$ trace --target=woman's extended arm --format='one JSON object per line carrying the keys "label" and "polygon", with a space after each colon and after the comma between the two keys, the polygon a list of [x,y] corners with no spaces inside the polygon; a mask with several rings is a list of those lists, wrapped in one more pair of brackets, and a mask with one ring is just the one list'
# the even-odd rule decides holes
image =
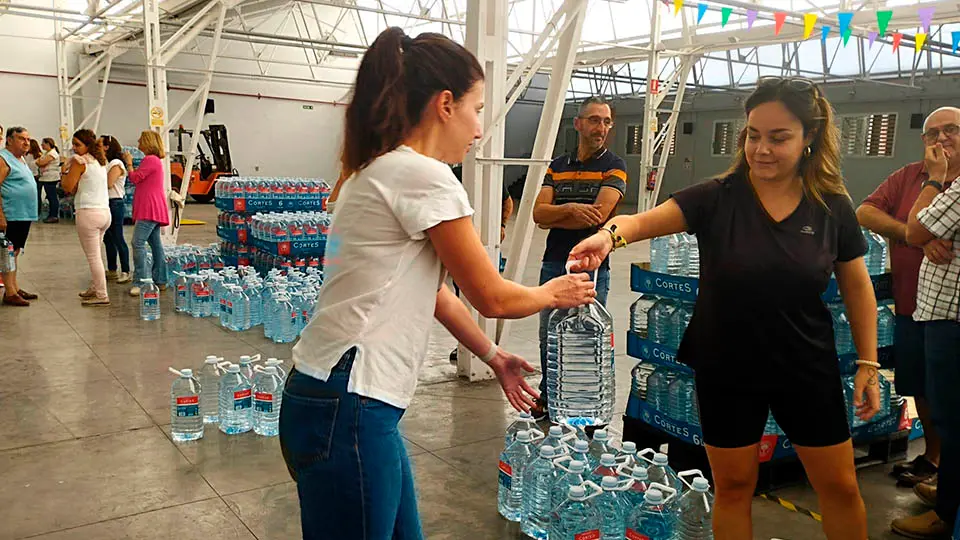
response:
{"label": "woman's extended arm", "polygon": [[85,170],[85,164],[80,160],[78,156],[74,156],[67,163],[68,170],[61,182],[64,191],[68,193],[75,193],[80,179]]}
{"label": "woman's extended arm", "polygon": [[[849,261],[836,263],[835,272],[850,324],[854,342],[860,359],[874,364],[877,360],[877,304],[872,284],[863,258],[859,257]],[[857,408],[857,413],[864,421],[872,418],[880,409],[879,375],[876,367],[864,364],[859,366],[855,379],[854,404]],[[866,400],[862,399],[866,392]]]}
{"label": "woman's extended arm", "polygon": [[117,165],[113,165],[108,172],[107,178],[108,182],[108,187],[113,188],[117,181],[123,177],[126,171],[123,166]]}

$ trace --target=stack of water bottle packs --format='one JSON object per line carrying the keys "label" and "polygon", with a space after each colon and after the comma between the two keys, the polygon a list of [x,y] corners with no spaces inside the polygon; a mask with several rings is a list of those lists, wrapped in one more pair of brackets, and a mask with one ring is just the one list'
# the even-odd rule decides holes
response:
{"label": "stack of water bottle packs", "polygon": [[172,385],[170,397],[171,409],[171,438],[177,442],[193,441],[203,437],[205,424],[216,424],[220,431],[228,435],[235,435],[252,430],[259,435],[270,437],[279,434],[279,418],[284,384],[287,374],[282,367],[282,361],[271,357],[262,365],[256,365],[260,360],[260,355],[248,356],[240,356],[239,364],[224,362],[222,357],[208,356],[198,371],[199,378],[195,377],[192,369],[168,369],[177,376]]}
{"label": "stack of water bottle packs", "polygon": [[191,273],[175,272],[175,312],[199,318],[216,316],[224,328],[236,331],[245,331],[262,324],[265,337],[277,343],[290,343],[296,340],[311,318],[323,279],[322,271],[311,267],[304,272],[294,269],[287,271],[272,268],[264,278],[252,267],[225,267],[218,271],[210,269]]}
{"label": "stack of water bottle packs", "polygon": [[[645,351],[656,358],[641,359],[632,371],[632,399],[638,400],[674,421],[699,427],[699,411],[693,373],[690,369],[676,362],[676,353],[693,313],[694,301],[648,294],[643,294],[630,308],[630,331],[639,338],[655,345]],[[696,279],[699,275],[699,252],[696,237],[682,233],[656,238],[651,241],[651,272]],[[845,394],[849,405],[848,418],[852,429],[867,424],[856,416],[853,401],[856,352],[849,324],[842,301],[828,303],[833,320],[837,351],[841,364]],[[884,273],[887,263],[887,244],[881,236],[863,229],[868,248],[865,258],[869,273],[874,276]],[[881,302],[877,311],[878,345],[881,349],[893,345],[894,315],[890,308]],[[881,410],[869,423],[881,421],[900,409],[895,406],[899,398],[893,395],[890,383],[881,374]],[[782,431],[770,415],[766,427],[766,434],[783,435]]]}
{"label": "stack of water bottle packs", "polygon": [[638,452],[635,443],[628,441],[617,443],[606,430],[596,429],[589,440],[583,430],[554,424],[545,436],[528,414],[521,414],[519,419],[508,428],[498,466],[498,512],[508,520],[519,523],[523,534],[538,540],[679,540],[712,539],[712,516],[713,500],[708,479],[698,470],[677,473],[670,467],[668,457],[651,449]]}
{"label": "stack of water bottle packs", "polygon": [[[124,185],[125,195],[124,193],[125,221],[132,224],[133,208],[133,197],[136,186],[127,177]],[[132,159],[132,164],[135,169],[139,167],[144,157],[144,153],[136,147],[124,146],[123,150],[131,155]]]}
{"label": "stack of water bottle packs", "polygon": [[325,210],[327,199],[331,191],[330,187],[323,179],[311,178],[259,177],[231,177],[218,180],[215,187],[216,206],[221,210],[230,212],[251,213],[283,211],[301,211],[305,210],[320,211]]}

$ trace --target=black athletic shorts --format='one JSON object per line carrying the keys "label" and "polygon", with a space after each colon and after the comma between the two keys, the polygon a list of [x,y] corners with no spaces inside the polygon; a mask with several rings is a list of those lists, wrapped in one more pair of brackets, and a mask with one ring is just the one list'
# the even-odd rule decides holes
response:
{"label": "black athletic shorts", "polygon": [[792,444],[809,447],[827,447],[845,442],[850,436],[842,383],[838,372],[836,376],[818,377],[816,381],[802,381],[792,377],[784,377],[767,385],[741,385],[718,381],[716,377],[696,375],[696,385],[702,431],[705,444],[720,448],[741,448],[761,442],[769,410]]}
{"label": "black athletic shorts", "polygon": [[12,243],[15,249],[22,249],[25,245],[30,229],[32,222],[30,221],[8,221],[7,225],[7,229],[5,234],[7,239]]}

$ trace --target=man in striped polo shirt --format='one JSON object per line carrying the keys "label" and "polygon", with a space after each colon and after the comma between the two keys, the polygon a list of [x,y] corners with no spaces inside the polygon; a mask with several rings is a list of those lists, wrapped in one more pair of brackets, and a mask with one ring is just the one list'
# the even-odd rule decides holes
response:
{"label": "man in striped polo shirt", "polygon": [[[576,244],[594,233],[613,216],[617,205],[624,195],[627,179],[624,160],[605,147],[607,137],[614,124],[614,112],[608,103],[600,97],[590,97],[580,105],[574,126],[579,135],[577,150],[571,155],[560,156],[551,162],[534,206],[533,219],[542,228],[549,230],[541,266],[540,285],[565,273],[565,265],[569,253]],[[542,376],[540,386],[541,397],[531,412],[537,419],[546,415],[546,345],[547,321],[551,310],[543,310],[540,315],[539,335]],[[609,260],[604,260],[595,277],[598,301],[605,306],[609,285]]]}

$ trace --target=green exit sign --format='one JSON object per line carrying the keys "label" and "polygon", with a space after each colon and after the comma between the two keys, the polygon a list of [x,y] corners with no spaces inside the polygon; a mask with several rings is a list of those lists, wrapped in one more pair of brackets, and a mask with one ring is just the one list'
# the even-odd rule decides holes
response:
{"label": "green exit sign", "polygon": [[301,107],[305,110],[313,110],[315,106],[311,105],[306,105],[306,104]]}

